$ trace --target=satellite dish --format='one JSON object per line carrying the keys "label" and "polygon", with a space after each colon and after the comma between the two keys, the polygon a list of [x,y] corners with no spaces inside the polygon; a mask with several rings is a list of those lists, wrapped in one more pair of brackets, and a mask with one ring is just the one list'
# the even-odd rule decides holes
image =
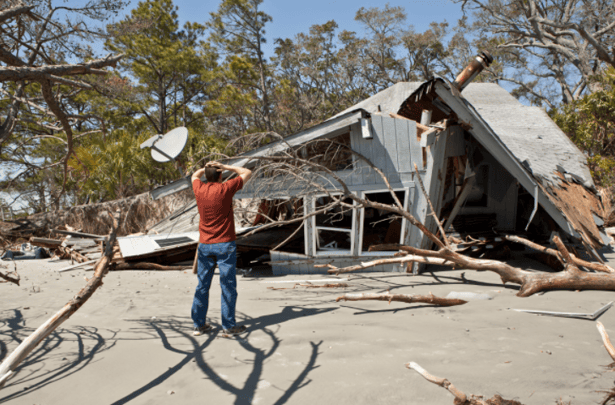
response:
{"label": "satellite dish", "polygon": [[170,131],[163,136],[159,134],[152,137],[140,145],[141,149],[148,147],[151,148],[151,154],[153,159],[158,162],[167,162],[173,160],[178,157],[187,143],[188,135],[188,130],[184,127],[179,127]]}

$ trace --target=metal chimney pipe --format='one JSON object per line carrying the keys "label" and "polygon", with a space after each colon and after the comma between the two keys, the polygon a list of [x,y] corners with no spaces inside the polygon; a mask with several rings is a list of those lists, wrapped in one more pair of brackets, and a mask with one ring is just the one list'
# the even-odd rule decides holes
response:
{"label": "metal chimney pipe", "polygon": [[475,59],[471,61],[469,65],[458,75],[453,84],[460,92],[485,68],[486,68],[493,62],[493,58],[488,51],[483,50]]}

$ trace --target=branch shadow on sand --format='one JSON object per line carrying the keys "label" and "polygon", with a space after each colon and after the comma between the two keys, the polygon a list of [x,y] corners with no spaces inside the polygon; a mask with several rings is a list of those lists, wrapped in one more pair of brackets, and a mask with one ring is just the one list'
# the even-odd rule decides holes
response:
{"label": "branch shadow on sand", "polygon": [[[103,331],[108,337],[104,338],[98,328],[80,326],[69,328],[58,328],[53,332],[32,352],[28,356],[15,370],[15,376],[10,379],[6,387],[19,384],[28,384],[25,390],[14,392],[0,398],[0,403],[4,403],[24,396],[55,382],[73,375],[86,367],[93,361],[95,356],[111,348],[115,345],[116,332],[108,330]],[[26,327],[24,323],[24,317],[19,309],[2,311],[0,325],[0,363],[8,356],[7,342],[14,342],[18,344],[34,332],[34,328]],[[66,347],[67,344],[72,344],[73,348],[68,354],[66,351],[53,353],[60,346]]]}
{"label": "branch shadow on sand", "polygon": [[[191,328],[192,322],[189,318],[176,318],[153,320],[136,319],[132,321],[140,324],[139,332],[154,334],[160,339],[165,349],[184,356],[179,362],[146,384],[111,404],[120,405],[125,404],[164,382],[193,360],[207,378],[221,389],[235,396],[234,405],[243,405],[252,403],[267,360],[271,358],[280,345],[281,341],[276,335],[273,327],[287,321],[307,316],[320,315],[338,308],[326,308],[322,309],[288,306],[283,308],[281,312],[254,318],[239,315],[242,324],[247,325],[247,333],[235,338],[238,344],[248,353],[252,354],[252,360],[243,364],[251,364],[252,369],[242,386],[237,386],[229,382],[204,360],[205,349],[216,339],[222,337],[216,332],[210,332],[203,341],[203,337],[193,337]],[[283,389],[282,395],[275,401],[273,405],[281,405],[287,402],[295,392],[310,383],[308,376],[311,371],[315,369],[321,343],[309,342],[311,347],[311,353],[304,368],[287,388]],[[250,335],[257,331],[263,333],[268,337],[270,342],[265,349],[258,348],[250,343]],[[175,341],[181,338],[178,344],[171,344],[169,336]],[[178,349],[185,347],[187,342],[190,349]]]}

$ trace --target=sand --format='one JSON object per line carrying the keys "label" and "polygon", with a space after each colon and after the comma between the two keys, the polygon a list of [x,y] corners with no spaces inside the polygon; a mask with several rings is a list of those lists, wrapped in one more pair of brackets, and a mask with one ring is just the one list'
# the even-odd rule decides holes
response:
{"label": "sand", "polygon": [[[216,330],[207,336],[193,337],[189,314],[196,277],[188,272],[121,271],[107,274],[104,286],[76,313],[26,359],[0,394],[0,403],[45,405],[52,404],[331,404],[453,404],[453,396],[403,366],[410,361],[415,361],[434,375],[447,378],[463,392],[491,396],[496,394],[528,404],[552,404],[559,399],[577,404],[597,403],[604,395],[598,391],[613,387],[613,375],[604,366],[611,362],[593,321],[551,317],[515,312],[512,308],[578,312],[592,312],[614,299],[613,292],[550,292],[526,298],[516,298],[516,286],[503,286],[496,274],[431,268],[432,272],[417,277],[396,273],[351,274],[347,289],[317,289],[271,290],[266,287],[290,287],[294,283],[269,283],[273,281],[316,280],[331,276],[238,277],[238,322],[248,327],[248,333],[237,339],[220,337],[220,291],[217,275],[212,286],[209,314]],[[22,279],[21,287],[1,283],[0,360],[6,357],[21,341],[63,305],[83,286],[90,272],[79,270],[58,274],[55,270],[66,266],[66,262],[38,261],[16,262]],[[445,296],[452,291],[487,294],[493,299],[472,301],[460,307],[441,308],[428,305],[378,302],[334,302],[344,292],[387,292]],[[615,307],[599,318],[615,339]],[[522,265],[541,269],[538,263],[526,261]]]}

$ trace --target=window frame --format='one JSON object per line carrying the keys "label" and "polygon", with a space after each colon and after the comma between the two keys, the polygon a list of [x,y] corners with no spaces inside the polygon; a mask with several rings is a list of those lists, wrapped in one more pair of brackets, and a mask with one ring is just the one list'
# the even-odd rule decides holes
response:
{"label": "window frame", "polygon": [[[311,255],[315,257],[336,255],[345,256],[352,256],[356,242],[356,221],[357,209],[356,207],[352,209],[351,229],[320,226],[316,226],[316,215],[312,215],[309,219],[311,222],[312,239],[310,248],[311,252]],[[327,250],[329,251],[318,250],[318,231],[319,229],[333,232],[350,233],[350,250],[345,249]],[[344,193],[335,193],[325,194],[326,193],[316,194],[310,197],[310,206],[311,212],[315,212],[316,208],[315,203],[318,198],[327,197],[333,197],[342,196]],[[353,199],[353,206],[356,206],[356,202]]]}
{"label": "window frame", "polygon": [[[399,251],[379,251],[375,252],[363,251],[363,240],[365,228],[365,206],[360,211],[358,242],[358,252],[359,256],[392,256]],[[393,192],[403,191],[405,194],[402,202],[404,210],[408,210],[409,199],[410,195],[410,187],[402,187],[400,188],[393,188]],[[407,228],[407,219],[403,216],[401,226],[400,239],[399,243],[404,244]],[[390,190],[386,189],[363,191],[359,194],[361,198],[366,199],[366,194],[386,193],[390,193]]]}

